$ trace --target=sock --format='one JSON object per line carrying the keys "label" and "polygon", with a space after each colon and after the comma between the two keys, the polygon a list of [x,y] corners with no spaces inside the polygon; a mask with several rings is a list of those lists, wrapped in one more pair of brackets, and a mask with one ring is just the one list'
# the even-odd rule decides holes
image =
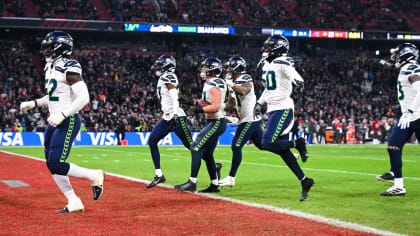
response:
{"label": "sock", "polygon": [[77,165],[70,163],[70,167],[68,172],[67,175],[69,176],[76,177],[80,178],[93,179],[97,171],[89,169],[77,166]]}
{"label": "sock", "polygon": [[241,163],[242,159],[242,152],[241,147],[237,147],[233,145],[232,146],[232,150],[233,154],[232,159],[232,163],[229,175],[232,176],[236,176],[236,173]]}
{"label": "sock", "polygon": [[161,169],[156,169],[155,171],[155,175],[158,175],[156,176],[161,177],[163,175]]}
{"label": "sock", "polygon": [[190,182],[197,183],[197,178],[191,177],[188,179],[192,181]]}
{"label": "sock", "polygon": [[201,164],[201,162],[202,150],[197,151],[193,150],[191,152],[192,156],[191,167],[191,174],[190,176],[194,178],[197,178],[198,174]]}
{"label": "sock", "polygon": [[218,186],[218,180],[216,179],[212,179],[211,182],[211,184]]}
{"label": "sock", "polygon": [[79,200],[79,199],[75,193],[74,190],[70,190],[70,191],[64,193],[65,197],[67,198],[68,202],[73,202],[71,201]]}
{"label": "sock", "polygon": [[397,178],[402,178],[402,152],[403,151],[399,150],[388,149],[391,165],[391,169],[394,174],[394,177]]}
{"label": "sock", "polygon": [[305,176],[296,159],[292,152],[289,150],[281,152],[278,153],[282,158],[287,165],[296,176],[299,180],[304,180]]}
{"label": "sock", "polygon": [[394,186],[401,188],[404,187],[403,180],[403,178],[394,178]]}
{"label": "sock", "polygon": [[52,176],[57,185],[69,202],[73,199],[78,198],[71,186],[68,176],[54,174]]}

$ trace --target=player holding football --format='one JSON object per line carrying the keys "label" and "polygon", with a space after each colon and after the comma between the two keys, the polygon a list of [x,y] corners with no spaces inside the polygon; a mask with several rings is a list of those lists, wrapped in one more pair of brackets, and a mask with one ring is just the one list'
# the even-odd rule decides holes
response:
{"label": "player holding football", "polygon": [[388,146],[387,150],[388,150],[391,166],[391,171],[381,176],[377,176],[377,179],[383,181],[394,182],[393,186],[392,186],[380,194],[383,196],[391,196],[406,195],[406,190],[403,182],[402,171],[402,149],[413,133],[420,134],[420,65],[417,61],[419,56],[419,51],[417,47],[410,43],[404,43],[391,50],[391,61],[400,71],[397,84],[398,98],[401,108],[402,115],[398,123],[395,125],[389,138]]}
{"label": "player holding football", "polygon": [[80,64],[75,60],[69,58],[73,49],[73,38],[68,34],[61,31],[55,31],[47,34],[43,40],[41,46],[41,52],[47,61],[44,69],[45,75],[45,86],[47,95],[38,99],[21,103],[20,110],[25,111],[37,107],[41,107],[48,106],[50,115],[48,119],[49,124],[45,132],[45,142],[44,140],[46,164],[51,173],[53,178],[60,189],[67,199],[68,203],[63,209],[56,211],[60,213],[67,213],[80,211],[84,211],[84,205],[80,199],[73,190],[69,180],[69,176],[88,179],[90,181],[93,191],[93,197],[95,201],[102,195],[103,191],[104,172],[101,170],[94,170],[83,168],[71,163],[66,162],[72,146],[73,141],[79,131],[81,123],[80,115],[78,113],[83,107],[89,103],[89,95],[87,87],[85,83],[82,79],[82,69]]}
{"label": "player holding football", "polygon": [[155,168],[155,176],[152,182],[147,185],[148,189],[166,181],[160,166],[160,156],[158,148],[158,142],[163,138],[171,131],[175,131],[175,133],[181,140],[184,146],[189,149],[192,143],[192,139],[190,131],[187,126],[187,121],[185,113],[182,108],[180,108],[178,100],[178,79],[175,73],[176,65],[176,61],[174,57],[166,55],[161,55],[156,61],[154,65],[155,73],[159,78],[157,85],[157,91],[163,113],[162,118],[154,127],[152,131],[148,142]]}
{"label": "player holding football", "polygon": [[207,120],[207,124],[201,131],[197,138],[193,143],[191,147],[192,160],[190,177],[186,183],[175,186],[175,189],[183,191],[195,192],[196,190],[197,178],[201,163],[201,159],[205,160],[211,183],[209,187],[203,190],[199,191],[204,193],[213,192],[219,192],[218,185],[218,179],[215,160],[213,154],[218,142],[219,137],[226,129],[226,121],[224,117],[224,102],[227,89],[224,80],[219,78],[223,70],[221,61],[216,58],[206,58],[201,64],[201,70],[200,77],[205,80],[205,84],[203,88],[202,96],[202,100],[207,101],[208,105],[203,107],[199,105],[207,102],[195,103],[193,110],[197,113],[204,113]]}
{"label": "player holding football", "polygon": [[294,83],[300,89],[302,89],[304,81],[294,67],[294,62],[293,58],[286,56],[289,49],[289,42],[284,36],[271,36],[264,42],[264,56],[261,61],[262,65],[262,77],[265,84],[265,89],[255,106],[253,115],[257,118],[262,116],[262,106],[267,103],[268,121],[266,125],[266,130],[263,135],[262,144],[263,149],[279,154],[301,183],[302,187],[302,193],[299,201],[304,201],[307,197],[308,193],[314,182],[314,180],[305,176],[290,148],[296,148],[299,152],[303,162],[306,162],[308,155],[304,138],[300,138],[296,141],[289,141],[289,134],[294,122],[293,116],[294,108],[294,103],[291,95]]}
{"label": "player holding football", "polygon": [[219,186],[235,186],[235,176],[242,159],[242,148],[250,139],[259,149],[263,149],[261,142],[263,134],[263,131],[261,127],[261,117],[254,118],[253,113],[253,107],[256,102],[256,98],[252,78],[249,74],[246,73],[246,61],[241,57],[235,56],[230,58],[226,64],[225,83],[234,93],[236,99],[232,99],[231,95],[226,105],[226,109],[236,107],[240,120],[232,142],[231,148],[233,153],[231,169],[228,176],[219,181]]}

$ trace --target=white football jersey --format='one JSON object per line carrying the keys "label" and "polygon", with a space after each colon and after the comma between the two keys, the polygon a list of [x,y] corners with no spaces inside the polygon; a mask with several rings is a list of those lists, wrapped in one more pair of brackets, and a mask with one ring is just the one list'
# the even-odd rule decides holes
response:
{"label": "white football jersey", "polygon": [[[406,113],[410,107],[411,103],[415,100],[417,93],[416,89],[413,88],[412,85],[408,79],[410,76],[415,74],[420,76],[420,64],[415,61],[411,61],[402,67],[401,66],[400,72],[398,78],[397,88],[398,94],[398,98],[401,108],[401,112]],[[413,120],[417,120],[420,116],[420,110],[414,111],[413,117]]]}
{"label": "white football jersey", "polygon": [[295,69],[294,66],[294,61],[292,57],[282,56],[275,59],[271,62],[265,61],[263,67],[262,79],[265,85],[265,89],[262,95],[267,104],[267,112],[276,111],[274,110],[294,109],[294,103],[291,95],[293,87],[292,83],[296,80],[303,82],[303,79]]}
{"label": "white football jersey", "polygon": [[239,115],[240,119],[239,123],[261,120],[259,119],[254,119],[253,110],[254,107],[256,102],[256,96],[254,90],[253,82],[251,76],[247,74],[244,74],[237,78],[234,82],[235,86],[241,86],[244,84],[249,82],[251,84],[251,88],[250,92],[244,95],[241,95],[235,92],[236,101],[236,105]]}
{"label": "white football jersey", "polygon": [[157,86],[157,91],[158,95],[161,105],[161,109],[163,113],[163,114],[162,118],[166,120],[170,120],[175,113],[178,116],[185,116],[185,111],[184,113],[183,109],[178,106],[176,111],[174,111],[173,102],[172,98],[170,96],[169,91],[166,85],[166,84],[170,84],[174,85],[177,91],[179,92],[179,86],[177,77],[175,73],[168,72],[161,75],[158,81]]}
{"label": "white football jersey", "polygon": [[227,87],[225,84],[224,80],[216,77],[211,79],[204,84],[202,95],[202,99],[207,101],[211,104],[210,93],[211,88],[216,88],[220,90],[221,92],[221,103],[220,107],[218,111],[214,113],[205,113],[206,120],[207,119],[213,119],[224,118],[224,112],[225,104],[227,97],[226,98],[227,91]]}
{"label": "white football jersey", "polygon": [[64,58],[60,58],[53,62],[47,63],[44,68],[45,78],[45,87],[48,97],[48,106],[50,114],[58,113],[68,108],[75,99],[73,92],[71,90],[71,85],[67,82],[66,77],[67,73],[70,72],[76,73],[82,76],[82,70],[81,66],[78,61],[71,59]]}

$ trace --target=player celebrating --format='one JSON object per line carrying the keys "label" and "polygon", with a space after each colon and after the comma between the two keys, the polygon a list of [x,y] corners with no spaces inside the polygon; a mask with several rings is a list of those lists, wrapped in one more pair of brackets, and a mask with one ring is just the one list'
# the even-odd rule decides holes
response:
{"label": "player celebrating", "polygon": [[389,138],[388,146],[387,150],[388,150],[391,166],[391,171],[381,176],[377,176],[378,179],[383,181],[394,182],[393,186],[392,186],[380,194],[383,196],[391,196],[406,195],[406,190],[403,183],[402,170],[402,150],[404,145],[414,133],[420,133],[420,66],[417,61],[419,56],[419,51],[417,47],[410,43],[404,43],[391,50],[391,60],[394,64],[396,68],[400,69],[397,86],[398,98],[401,108],[402,115],[397,125],[395,125]]}
{"label": "player celebrating", "polygon": [[67,213],[80,211],[84,211],[84,205],[72,188],[68,176],[83,178],[89,179],[93,190],[93,197],[95,201],[100,197],[103,191],[104,172],[101,170],[94,170],[83,168],[71,163],[66,162],[72,146],[73,141],[79,131],[81,123],[80,115],[78,113],[83,107],[89,103],[89,95],[87,87],[85,83],[82,79],[82,72],[81,65],[76,61],[69,58],[73,49],[73,38],[68,34],[61,31],[55,31],[47,34],[43,40],[41,46],[41,52],[46,59],[45,74],[45,86],[47,95],[39,99],[20,103],[20,110],[25,111],[37,107],[48,106],[50,115],[48,119],[49,124],[45,132],[45,142],[44,140],[46,164],[51,173],[54,180],[69,202],[63,209],[56,211],[60,213]]}
{"label": "player celebrating", "polygon": [[176,61],[174,57],[166,55],[161,55],[156,61],[154,65],[155,69],[155,73],[159,78],[157,85],[157,91],[161,104],[161,108],[163,112],[162,118],[154,127],[151,133],[148,144],[150,148],[153,161],[155,168],[155,176],[153,181],[147,185],[148,189],[166,181],[160,166],[160,156],[158,148],[158,142],[163,138],[171,131],[175,131],[176,135],[180,138],[185,147],[189,149],[192,143],[192,139],[190,131],[187,126],[187,121],[186,116],[182,108],[180,108],[178,100],[178,80],[175,73]]}
{"label": "player celebrating", "polygon": [[223,70],[221,61],[216,58],[208,58],[202,62],[200,77],[205,80],[205,84],[203,88],[202,99],[198,102],[195,103],[193,110],[197,113],[204,113],[208,123],[201,131],[197,138],[193,143],[191,147],[192,158],[191,171],[190,177],[186,183],[180,185],[176,185],[175,189],[183,191],[195,192],[196,188],[197,178],[201,163],[201,157],[205,160],[211,183],[209,187],[198,192],[219,192],[218,185],[218,179],[215,160],[213,154],[217,144],[219,136],[226,130],[226,121],[224,117],[224,101],[227,89],[223,79],[219,78]]}
{"label": "player celebrating", "polygon": [[246,61],[241,57],[235,56],[230,58],[226,64],[225,82],[228,87],[233,90],[236,98],[235,100],[230,96],[227,104],[226,105],[226,109],[236,106],[238,111],[240,120],[234,138],[233,138],[231,147],[233,152],[232,163],[229,175],[223,179],[219,181],[219,186],[235,186],[235,176],[242,159],[242,147],[251,139],[259,149],[262,149],[261,143],[263,132],[261,126],[261,117],[254,118],[253,113],[253,106],[255,105],[256,101],[252,79],[250,75],[246,74]]}
{"label": "player celebrating", "polygon": [[288,166],[297,177],[301,183],[302,187],[302,194],[299,201],[304,201],[307,197],[309,191],[314,183],[313,179],[306,177],[298,163],[290,148],[296,148],[299,152],[303,162],[306,162],[308,155],[304,138],[300,138],[295,142],[289,140],[289,134],[294,122],[293,115],[294,107],[294,103],[291,97],[292,89],[294,84],[303,89],[303,80],[294,67],[294,62],[293,58],[287,56],[289,45],[288,40],[282,36],[271,36],[264,42],[264,50],[266,57],[262,59],[262,77],[265,84],[265,89],[255,106],[254,111],[255,117],[261,117],[263,104],[267,104],[268,120],[262,141],[262,148],[280,155]]}

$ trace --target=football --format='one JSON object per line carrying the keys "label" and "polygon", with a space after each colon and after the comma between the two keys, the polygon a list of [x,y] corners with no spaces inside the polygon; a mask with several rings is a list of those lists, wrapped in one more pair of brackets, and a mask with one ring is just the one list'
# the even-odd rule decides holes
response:
{"label": "football", "polygon": [[202,107],[204,107],[210,105],[211,103],[205,100],[201,99],[199,100],[198,101],[198,105]]}

